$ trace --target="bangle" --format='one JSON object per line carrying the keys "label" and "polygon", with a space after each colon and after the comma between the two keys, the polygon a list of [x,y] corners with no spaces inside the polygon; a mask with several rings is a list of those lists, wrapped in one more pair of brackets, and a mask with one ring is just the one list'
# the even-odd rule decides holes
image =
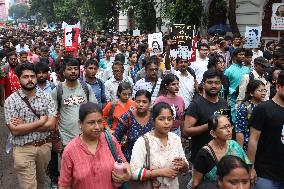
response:
{"label": "bangle", "polygon": [[150,179],[152,179],[152,170],[150,170]]}

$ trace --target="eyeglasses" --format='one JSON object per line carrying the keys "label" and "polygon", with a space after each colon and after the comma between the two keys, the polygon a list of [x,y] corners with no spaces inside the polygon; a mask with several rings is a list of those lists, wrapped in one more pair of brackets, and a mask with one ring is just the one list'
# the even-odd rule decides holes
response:
{"label": "eyeglasses", "polygon": [[267,90],[265,89],[257,89],[256,92],[267,93]]}
{"label": "eyeglasses", "polygon": [[223,131],[227,130],[231,130],[233,127],[233,125],[229,124],[226,125],[220,128],[216,128]]}

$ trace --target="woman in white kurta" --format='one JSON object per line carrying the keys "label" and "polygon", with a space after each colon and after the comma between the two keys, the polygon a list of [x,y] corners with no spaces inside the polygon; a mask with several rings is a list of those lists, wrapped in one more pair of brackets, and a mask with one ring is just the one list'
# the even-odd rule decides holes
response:
{"label": "woman in white kurta", "polygon": [[140,137],[136,142],[133,148],[131,160],[130,164],[134,180],[145,181],[152,181],[154,188],[163,189],[175,189],[179,188],[178,177],[177,177],[179,173],[187,171],[189,167],[182,146],[180,138],[176,134],[169,132],[173,124],[173,111],[167,103],[162,102],[155,105],[152,110],[152,115],[154,122],[154,130],[149,132],[144,135],[148,138],[150,149],[150,169],[146,169],[146,156],[147,154],[144,137]]}

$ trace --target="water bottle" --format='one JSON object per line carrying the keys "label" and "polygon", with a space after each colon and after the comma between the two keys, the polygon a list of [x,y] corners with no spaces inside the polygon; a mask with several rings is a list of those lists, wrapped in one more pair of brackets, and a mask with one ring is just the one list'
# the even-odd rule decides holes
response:
{"label": "water bottle", "polygon": [[[115,174],[119,175],[123,175],[124,173],[124,168],[125,166],[121,158],[119,157],[118,156],[116,163],[115,161],[113,170]],[[120,187],[122,184],[123,183],[118,183],[113,181],[113,185],[116,187]]]}

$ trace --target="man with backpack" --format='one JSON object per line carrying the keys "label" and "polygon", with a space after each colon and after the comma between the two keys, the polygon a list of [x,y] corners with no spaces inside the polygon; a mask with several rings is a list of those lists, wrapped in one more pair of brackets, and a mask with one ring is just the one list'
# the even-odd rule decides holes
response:
{"label": "man with backpack", "polygon": [[13,51],[8,53],[7,54],[7,58],[8,64],[6,64],[2,67],[0,72],[2,73],[0,76],[0,106],[2,106],[3,108],[4,103],[4,99],[8,98],[11,94],[20,88],[20,85],[19,80],[14,70],[19,64],[17,60],[17,56],[15,52]]}
{"label": "man with backpack", "polygon": [[242,101],[244,100],[248,83],[252,80],[257,79],[255,80],[260,80],[265,84],[265,88],[267,91],[265,100],[267,100],[269,99],[270,91],[270,85],[268,77],[268,73],[265,72],[265,68],[268,67],[269,67],[268,62],[264,57],[259,57],[254,59],[254,70],[247,74],[244,74],[242,77],[239,87],[239,93],[236,101],[236,105],[239,106]]}
{"label": "man with backpack", "polygon": [[[59,152],[63,152],[61,148],[67,145],[71,139],[77,136],[81,133],[80,129],[78,125],[79,116],[78,114],[80,105],[84,103],[91,102],[97,103],[97,99],[92,91],[92,87],[83,81],[79,80],[80,66],[78,59],[69,58],[65,58],[61,63],[61,67],[65,80],[64,82],[60,83],[52,90],[51,95],[57,107],[57,112],[59,116],[57,126],[55,131],[59,130],[60,141],[55,142],[53,148],[59,148],[57,149],[53,149]],[[52,165],[52,170],[48,171],[54,171],[54,165]],[[55,185],[52,183],[53,189]],[[52,182],[56,179],[53,178]],[[52,174],[54,172],[49,172]]]}
{"label": "man with backpack", "polygon": [[58,112],[60,116],[59,117],[59,123],[58,121],[59,130],[63,145],[67,145],[69,141],[79,134],[80,134],[80,130],[77,123],[79,118],[78,117],[79,106],[84,103],[88,102],[93,102],[97,103],[97,99],[92,91],[92,89],[89,85],[82,81],[78,80],[80,68],[78,59],[68,58],[63,60],[61,64],[65,81],[58,84],[56,88],[51,92],[52,97],[56,103]]}

